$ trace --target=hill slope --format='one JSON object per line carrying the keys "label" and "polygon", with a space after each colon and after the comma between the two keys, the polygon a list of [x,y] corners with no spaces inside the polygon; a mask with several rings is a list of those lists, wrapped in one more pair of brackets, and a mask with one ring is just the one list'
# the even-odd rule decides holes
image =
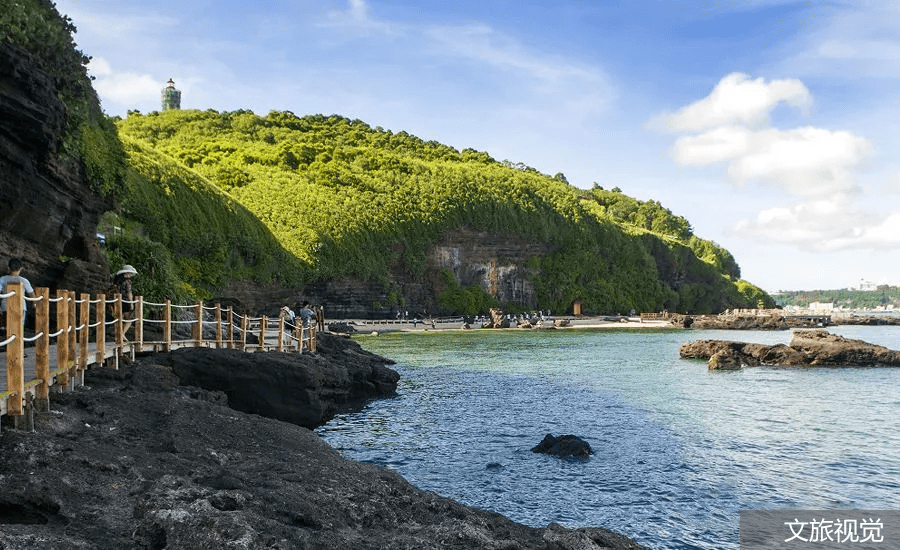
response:
{"label": "hill slope", "polygon": [[[692,235],[689,223],[656,203],[636,201],[616,191],[581,190],[529,168],[496,162],[483,152],[457,149],[337,116],[298,117],[288,112],[273,112],[262,118],[250,112],[169,111],[144,115],[135,112],[117,123],[134,171],[147,182],[163,182],[141,159],[152,152],[154,165],[177,178],[211,182],[229,197],[207,191],[203,202],[234,200],[260,220],[297,262],[286,262],[280,270],[262,270],[320,300],[324,299],[347,315],[390,314],[399,309],[432,313],[480,313],[497,304],[511,311],[538,308],[564,312],[577,300],[587,312],[608,313],[641,310],[715,311],[728,307],[753,307],[772,300],[756,287],[739,280],[739,269],[728,251]],[[224,260],[195,253],[176,243],[165,233],[181,215],[152,208],[155,198],[135,196],[131,185],[123,216],[141,220],[146,235],[175,252],[180,264],[215,272]],[[178,274],[197,290],[223,294],[222,282],[245,275],[258,278],[259,270],[226,270],[221,276],[205,278],[183,267]],[[223,230],[194,226],[179,231],[210,237]],[[269,245],[253,261],[264,262],[280,253]],[[178,209],[185,203],[173,201],[169,208]]]}

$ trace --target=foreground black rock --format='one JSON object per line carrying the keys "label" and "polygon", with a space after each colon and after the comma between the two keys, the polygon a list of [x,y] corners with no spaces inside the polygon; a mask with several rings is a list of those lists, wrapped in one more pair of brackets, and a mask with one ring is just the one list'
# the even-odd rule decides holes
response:
{"label": "foreground black rock", "polygon": [[531,450],[536,453],[544,453],[562,457],[568,457],[585,458],[593,454],[592,449],[588,443],[582,439],[574,435],[564,435],[556,437],[551,434],[547,434],[541,442]]}
{"label": "foreground black rock", "polygon": [[700,340],[687,343],[680,347],[681,358],[707,358],[709,370],[730,370],[760,365],[809,366],[900,366],[900,352],[859,340],[844,338],[822,329],[794,331],[790,345],[769,345],[717,340]]}
{"label": "foreground black rock", "polygon": [[200,387],[207,390],[224,392],[231,407],[241,411],[286,421],[312,429],[323,424],[340,412],[348,410],[370,398],[391,395],[395,392],[399,375],[385,365],[389,360],[363,351],[354,341],[325,334],[319,336],[318,354],[266,353],[264,362],[257,355],[234,350],[187,348],[156,356],[153,361],[171,368],[183,385]]}
{"label": "foreground black rock", "polygon": [[[147,358],[118,370],[94,369],[87,372],[86,387],[51,398],[52,413],[36,415],[34,433],[4,431],[0,437],[0,548],[32,549],[211,548],[347,549],[453,548],[457,549],[502,548],[514,549],[641,548],[628,539],[603,529],[567,529],[554,525],[542,530],[518,524],[498,514],[467,507],[435,494],[418,490],[393,471],[344,459],[313,432],[297,425],[231,409],[226,391],[238,397],[240,389],[210,390],[184,385],[175,371],[184,367],[163,365],[172,358],[164,355]],[[259,368],[277,354],[253,353],[241,368]]]}

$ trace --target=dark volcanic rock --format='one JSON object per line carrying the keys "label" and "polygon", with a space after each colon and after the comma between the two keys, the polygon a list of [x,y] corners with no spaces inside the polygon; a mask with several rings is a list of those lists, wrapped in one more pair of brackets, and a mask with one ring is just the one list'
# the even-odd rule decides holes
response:
{"label": "dark volcanic rock", "polygon": [[594,453],[589,444],[580,438],[574,435],[564,435],[556,437],[551,434],[547,434],[541,442],[531,450],[536,453],[545,453],[562,457],[571,457],[584,458]]}
{"label": "dark volcanic rock", "polygon": [[766,345],[717,340],[700,340],[687,343],[681,346],[679,355],[683,358],[707,358],[709,370],[729,370],[758,365],[809,366],[900,366],[900,352],[858,340],[844,338],[822,329],[812,330],[795,330],[790,345],[781,344],[770,346]]}
{"label": "dark volcanic rock", "polygon": [[97,244],[96,229],[100,217],[107,208],[106,201],[91,188],[80,165],[62,159],[59,152],[66,125],[66,110],[59,98],[54,79],[41,69],[39,64],[29,53],[6,41],[0,39],[0,249],[4,250],[3,270],[9,255],[24,258],[26,268],[24,274],[36,286],[59,288],[75,288],[85,292],[98,292],[106,289],[109,271]]}
{"label": "dark volcanic rock", "polygon": [[337,413],[353,407],[370,398],[391,395],[395,392],[399,375],[385,366],[391,360],[363,351],[358,344],[345,338],[327,334],[319,334],[317,354],[265,352],[251,353],[224,349],[186,348],[169,353],[157,355],[154,359],[158,364],[169,366],[179,378],[182,385],[197,386],[210,391],[221,391],[227,396],[230,406],[241,411],[279,419],[312,429],[325,423]]}
{"label": "dark volcanic rock", "polygon": [[[86,372],[86,387],[52,397],[52,412],[36,415],[34,432],[3,431],[0,444],[0,548],[32,549],[211,548],[340,549],[553,549],[643,548],[629,539],[597,527],[571,530],[554,525],[541,529],[518,524],[498,514],[461,505],[449,499],[417,489],[394,472],[372,465],[345,460],[308,428],[228,408],[225,393],[183,385],[171,367],[160,365],[159,357],[151,356],[119,370],[96,368]],[[258,363],[268,362],[271,354],[247,354]]]}
{"label": "dark volcanic rock", "polygon": [[700,315],[688,316],[674,313],[671,317],[671,324],[686,328],[705,329],[740,330],[784,330],[796,328],[811,328],[821,326],[819,319],[827,316],[786,316],[780,313],[766,310],[766,312],[757,314],[745,313],[725,313],[717,315]]}

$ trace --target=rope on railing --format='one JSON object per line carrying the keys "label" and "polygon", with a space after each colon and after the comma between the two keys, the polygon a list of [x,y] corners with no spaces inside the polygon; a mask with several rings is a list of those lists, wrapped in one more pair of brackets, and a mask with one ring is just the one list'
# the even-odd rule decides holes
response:
{"label": "rope on railing", "polygon": [[66,298],[59,296],[60,297],[52,298],[48,298],[48,302],[53,303],[59,302],[65,300]]}
{"label": "rope on railing", "polygon": [[49,336],[50,338],[54,338],[59,336],[60,335],[64,332],[66,332],[66,330],[65,328],[61,328],[54,333],[50,333]]}
{"label": "rope on railing", "polygon": [[[0,347],[4,347],[9,344],[16,340],[17,336],[16,335],[12,335],[2,342],[0,342]],[[0,295],[0,296],[4,296],[5,295]]]}
{"label": "rope on railing", "polygon": [[0,294],[0,298],[5,299],[9,298],[15,295],[15,292],[11,291],[10,292],[2,294]]}
{"label": "rope on railing", "polygon": [[37,341],[39,339],[44,336],[44,332],[41,332],[37,334],[30,338],[24,338],[23,336],[23,342],[29,343]]}
{"label": "rope on railing", "polygon": [[24,298],[26,302],[38,302],[44,299],[40,296],[31,297],[25,296]]}

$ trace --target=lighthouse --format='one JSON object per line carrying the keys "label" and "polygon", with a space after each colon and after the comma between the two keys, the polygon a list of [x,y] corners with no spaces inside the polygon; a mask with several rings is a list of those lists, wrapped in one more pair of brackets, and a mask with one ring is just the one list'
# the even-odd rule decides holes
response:
{"label": "lighthouse", "polygon": [[171,110],[179,110],[181,106],[181,91],[176,89],[174,81],[170,78],[167,83],[167,87],[162,90],[162,111]]}

